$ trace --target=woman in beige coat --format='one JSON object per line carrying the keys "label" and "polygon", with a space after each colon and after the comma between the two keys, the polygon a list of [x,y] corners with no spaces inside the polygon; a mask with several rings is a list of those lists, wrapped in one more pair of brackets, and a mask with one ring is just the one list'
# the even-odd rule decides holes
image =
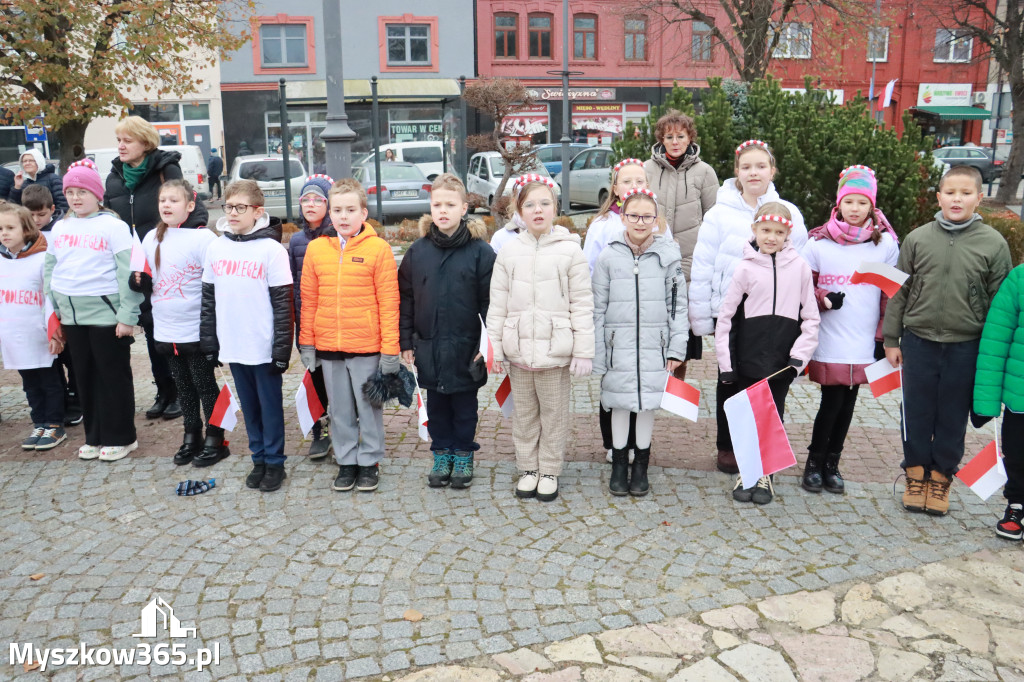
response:
{"label": "woman in beige coat", "polygon": [[527,228],[500,250],[492,272],[487,328],[494,351],[494,371],[503,372],[503,362],[508,364],[514,404],[513,433],[517,466],[521,474],[515,493],[521,498],[536,497],[543,501],[555,500],[570,429],[570,373],[579,378],[590,374],[595,348],[592,293],[588,263],[581,249],[579,236],[553,225],[556,203],[554,189],[542,182],[529,182],[517,197],[517,209]]}

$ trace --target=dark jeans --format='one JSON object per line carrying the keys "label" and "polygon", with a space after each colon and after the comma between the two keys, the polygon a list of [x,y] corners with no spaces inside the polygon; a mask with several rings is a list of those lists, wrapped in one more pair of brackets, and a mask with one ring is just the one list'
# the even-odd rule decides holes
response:
{"label": "dark jeans", "polygon": [[[214,374],[214,369],[200,352],[173,355],[168,358],[178,395],[178,401],[183,413],[184,431],[188,433],[199,432],[211,417],[220,390]],[[206,418],[200,412],[200,406]]]}
{"label": "dark jeans", "polygon": [[954,343],[942,343],[925,340],[905,329],[901,342],[903,358],[903,423],[907,437],[903,444],[904,456],[903,467],[922,466],[928,471],[934,470],[947,476],[956,472],[964,453],[964,442],[970,410],[972,406],[974,381],[979,340]]}
{"label": "dark jeans", "polygon": [[116,337],[114,326],[87,326],[65,325],[63,329],[72,354],[80,400],[83,408],[86,444],[94,446],[123,446],[136,442],[134,386],[130,354],[133,337]]}
{"label": "dark jeans", "polygon": [[216,176],[210,175],[208,179],[209,189],[212,198],[214,194],[214,190],[216,187],[216,198],[220,198],[222,195],[221,181],[220,176]]}
{"label": "dark jeans", "polygon": [[167,390],[173,390],[174,386],[172,373],[167,357],[159,353],[156,349],[155,344],[152,313],[151,294],[146,294],[144,300],[140,306],[139,324],[144,330],[147,346],[148,355],[150,360],[151,371],[159,393]]}
{"label": "dark jeans", "polygon": [[428,419],[428,431],[431,438],[431,450],[445,450],[450,449],[474,452],[479,449],[479,444],[474,441],[478,419],[478,405],[477,390],[467,391],[451,394],[444,394],[428,389],[426,406]]}
{"label": "dark jeans", "polygon": [[229,363],[244,418],[253,462],[257,464],[264,463],[270,466],[279,466],[284,464],[286,458],[284,452],[285,439],[282,391],[282,376],[271,372],[272,364],[250,365]]}
{"label": "dark jeans", "polygon": [[815,418],[811,441],[807,450],[811,453],[820,455],[841,454],[855,409],[859,390],[859,385],[851,386],[834,385],[821,387],[821,398],[818,412]]}
{"label": "dark jeans", "polygon": [[1024,504],[1024,413],[1013,413],[1007,409],[1003,412],[1002,435],[1002,452],[1008,480],[1004,488],[1004,497],[1011,503],[1019,503]]}
{"label": "dark jeans", "polygon": [[57,360],[49,367],[22,370],[18,370],[22,379],[23,387],[30,409],[31,419],[34,425],[64,425],[64,396],[62,370]]}
{"label": "dark jeans", "polygon": [[[603,406],[599,406],[599,423],[604,449],[608,450],[613,448],[611,415],[611,410],[606,410]],[[636,413],[631,411],[629,422],[629,432],[627,444],[627,449],[635,449]]]}

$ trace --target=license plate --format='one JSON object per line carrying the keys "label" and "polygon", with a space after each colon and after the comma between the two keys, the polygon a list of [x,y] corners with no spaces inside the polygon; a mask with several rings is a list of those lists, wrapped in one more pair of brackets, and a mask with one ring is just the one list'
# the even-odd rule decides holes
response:
{"label": "license plate", "polygon": [[415,198],[419,195],[417,190],[398,190],[390,192],[393,198]]}
{"label": "license plate", "polygon": [[269,197],[284,197],[284,189],[280,190],[266,190],[263,192],[264,196]]}

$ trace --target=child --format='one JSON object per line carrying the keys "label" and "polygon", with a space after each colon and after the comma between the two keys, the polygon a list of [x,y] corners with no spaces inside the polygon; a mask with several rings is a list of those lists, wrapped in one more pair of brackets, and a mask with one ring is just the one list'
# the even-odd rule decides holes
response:
{"label": "child", "polygon": [[[729,287],[734,269],[744,256],[745,248],[750,240],[750,226],[759,208],[768,202],[778,202],[787,208],[793,224],[790,235],[794,249],[799,252],[808,239],[802,216],[794,205],[779,198],[772,182],[776,172],[775,161],[767,144],[757,140],[748,140],[735,149],[734,178],[727,179],[718,192],[716,203],[706,214],[699,231],[694,251],[689,292],[689,320],[692,333],[696,336],[706,336],[714,333],[721,303]],[[719,380],[716,390],[717,418],[717,468],[724,473],[738,473],[723,405],[737,390],[735,383],[727,384]]]}
{"label": "child", "polygon": [[[224,439],[224,429],[208,424],[220,390],[211,365],[202,354],[199,347],[203,265],[207,250],[216,237],[194,214],[196,204],[194,190],[185,180],[176,179],[164,182],[159,193],[159,209],[161,221],[154,230],[147,233],[142,243],[147,263],[151,264],[152,276],[138,272],[134,273],[135,290],[152,295],[155,349],[168,358],[184,419],[184,436],[181,446],[172,459],[176,465],[211,466],[230,454]],[[205,413],[205,421],[200,414],[200,405]],[[203,435],[204,421],[206,425],[205,441]]]}
{"label": "child", "polygon": [[991,304],[982,333],[976,370],[973,400],[973,413],[984,418],[998,417],[1003,405],[1002,444],[1003,461],[1008,479],[1004,489],[1007,506],[1003,518],[996,526],[996,536],[1012,540],[1021,540],[1024,536],[1024,331],[1024,264],[1013,269],[999,289]]}
{"label": "child", "polygon": [[[819,318],[811,270],[789,241],[794,227],[789,210],[782,202],[766,202],[757,211],[753,225],[754,241],[743,245],[743,260],[736,265],[732,280],[722,302],[715,330],[716,351],[720,372],[719,381],[733,388],[733,395],[766,378],[780,417],[784,417],[785,401],[790,385],[810,359],[817,343]],[[732,495],[738,501],[766,504],[774,498],[773,478],[765,475],[755,485],[737,478]]]}
{"label": "child", "polygon": [[13,204],[0,205],[0,289],[5,295],[0,298],[0,345],[5,369],[17,369],[21,376],[33,423],[33,430],[20,446],[26,450],[48,451],[66,440],[64,428],[64,395],[61,372],[54,360],[64,345],[60,331],[48,339],[48,318],[43,291],[43,274],[47,241],[35,225],[28,210]]}
{"label": "child", "polygon": [[[301,320],[301,278],[304,258],[310,242],[322,235],[332,226],[328,214],[328,195],[335,180],[326,175],[318,174],[309,177],[300,192],[301,217],[299,221],[300,230],[291,235],[288,247],[289,261],[293,279],[296,343],[298,343]],[[333,448],[328,431],[328,417],[325,415],[312,426],[312,440],[308,454],[310,460],[319,460],[328,456]],[[317,366],[311,373],[312,382],[318,398],[324,407],[329,407],[322,367]]]}
{"label": "child", "polygon": [[291,352],[293,325],[292,302],[292,281],[285,248],[281,244],[282,228],[280,219],[265,214],[263,193],[254,180],[239,180],[225,188],[225,214],[216,225],[222,236],[207,246],[202,277],[201,320],[199,334],[200,350],[211,364],[229,363],[244,417],[254,467],[245,480],[246,487],[267,492],[278,490],[286,477],[284,446],[285,440],[282,389],[282,374],[287,370]]}
{"label": "child", "polygon": [[379,369],[382,374],[396,374],[399,370],[399,296],[396,264],[390,245],[365,222],[368,214],[366,193],[358,181],[348,178],[335,182],[328,195],[332,228],[309,245],[303,265],[300,352],[303,364],[309,369],[322,365],[329,402],[332,441],[339,472],[332,486],[337,491],[359,490],[366,493],[376,490],[379,483],[379,463],[384,455],[383,408],[371,404],[361,388]]}
{"label": "child", "polygon": [[84,412],[85,444],[78,451],[79,459],[88,460],[117,461],[138,447],[134,422],[135,402],[130,350],[143,296],[129,288],[132,236],[128,226],[100,205],[104,186],[93,162],[84,160],[72,164],[63,178],[64,195],[69,203],[68,215],[52,228],[45,261],[44,290],[51,298],[72,355],[78,391]]}
{"label": "child", "polygon": [[556,185],[551,178],[537,174],[531,173],[522,175],[514,181],[511,194],[511,200],[508,207],[508,219],[503,228],[497,230],[491,238],[490,244],[496,254],[508,242],[514,240],[517,235],[526,229],[525,224],[516,207],[516,200],[523,186],[529,182],[542,182],[554,190]]}
{"label": "child", "polygon": [[[613,465],[609,487],[612,494],[642,496],[649,492],[647,473],[655,413],[660,406],[666,380],[665,371],[673,372],[685,357],[687,340],[686,290],[678,245],[671,238],[654,233],[659,220],[657,196],[644,188],[625,193],[621,208],[626,227],[600,254],[593,278],[596,351],[594,372],[602,375],[601,405],[611,409]],[[631,415],[635,425],[635,459],[629,472],[627,450]]]}
{"label": "child", "polygon": [[570,373],[578,378],[590,374],[594,352],[593,301],[588,265],[579,245],[580,236],[552,228],[556,209],[556,192],[544,182],[528,182],[518,194],[516,206],[527,228],[499,252],[493,270],[486,327],[494,349],[494,372],[503,372],[502,361],[508,361],[514,402],[513,434],[520,477],[515,494],[522,499],[535,496],[542,501],[555,500],[570,428]]}
{"label": "child", "polygon": [[467,488],[472,480],[474,452],[480,448],[475,440],[478,412],[477,392],[487,381],[486,367],[478,351],[482,319],[487,317],[491,274],[496,253],[485,242],[486,228],[480,220],[465,220],[468,208],[465,186],[456,176],[446,173],[435,179],[431,191],[431,213],[422,217],[419,223],[421,237],[407,251],[398,272],[401,309],[399,328],[403,360],[411,366],[415,361],[419,386],[426,391],[426,405],[434,462],[427,481],[430,487]]}
{"label": "child", "polygon": [[841,172],[837,193],[837,202],[827,223],[811,231],[802,255],[812,270],[821,321],[818,346],[809,365],[809,379],[821,385],[821,398],[802,479],[802,487],[809,492],[827,491],[841,495],[845,488],[838,464],[856,404],[859,385],[868,382],[863,370],[874,361],[881,344],[881,321],[888,298],[876,286],[850,283],[855,269],[863,262],[881,262],[895,267],[899,252],[896,234],[876,204],[877,186],[873,170],[865,166],[853,166]]}
{"label": "child", "polygon": [[911,231],[901,248],[897,268],[910,276],[886,307],[883,330],[885,353],[893,368],[902,365],[903,406],[905,490],[901,503],[906,510],[941,516],[948,513],[951,477],[957,470],[964,453],[964,439],[971,405],[979,340],[991,301],[1012,266],[1009,248],[1004,238],[975,212],[981,201],[982,179],[978,169],[954,165],[940,181],[937,195],[940,208],[933,221]]}

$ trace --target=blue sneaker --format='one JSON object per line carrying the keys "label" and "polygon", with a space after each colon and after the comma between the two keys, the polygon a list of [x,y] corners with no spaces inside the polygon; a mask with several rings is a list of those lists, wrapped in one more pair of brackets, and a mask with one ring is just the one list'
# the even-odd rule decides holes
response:
{"label": "blue sneaker", "polygon": [[452,488],[458,489],[469,488],[473,477],[474,451],[455,451],[452,470],[450,478],[450,484]]}
{"label": "blue sneaker", "polygon": [[449,484],[453,470],[454,456],[452,452],[448,450],[433,450],[434,464],[428,476],[428,485],[432,488],[438,488],[447,486]]}

